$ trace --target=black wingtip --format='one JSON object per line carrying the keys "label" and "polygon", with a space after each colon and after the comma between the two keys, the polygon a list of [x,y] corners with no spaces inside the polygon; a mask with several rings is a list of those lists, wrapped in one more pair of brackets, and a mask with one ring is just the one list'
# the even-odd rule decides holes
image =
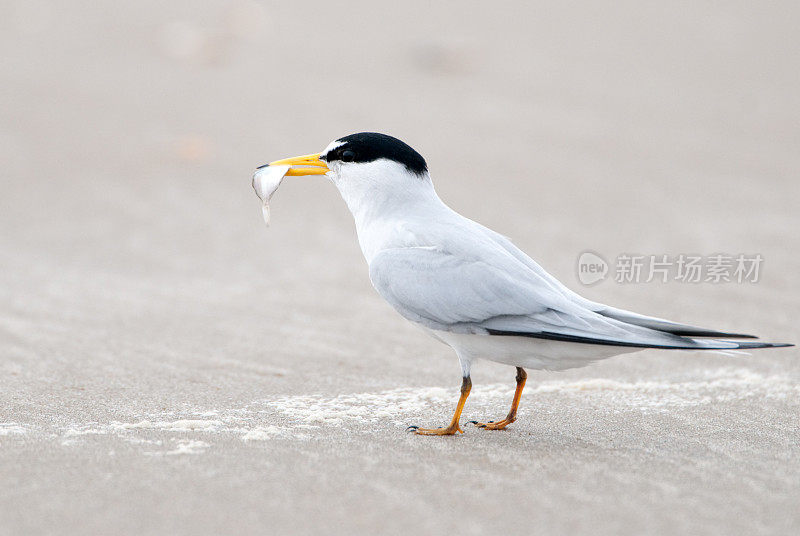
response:
{"label": "black wingtip", "polygon": [[735,338],[756,339],[760,338],[758,336],[747,334],[732,333],[710,330],[682,330],[678,329],[674,330],[669,330],[661,329],[657,331],[661,331],[679,336],[694,338],[696,337],[700,338],[704,338],[708,337],[713,338]]}
{"label": "black wingtip", "polygon": [[[543,331],[534,333],[526,332],[517,332],[501,330],[485,329],[491,336],[512,336],[534,338],[567,342],[625,347],[688,350],[724,350],[747,349],[776,348],[795,346],[794,344],[786,343],[742,342],[723,340],[719,340],[718,343],[735,344],[735,348],[715,346],[695,346],[691,344],[684,345],[658,344],[649,344],[596,338]],[[699,342],[690,339],[686,342]]]}
{"label": "black wingtip", "polygon": [[754,342],[750,343],[746,342],[738,342],[738,348],[743,349],[749,349],[772,348],[779,348],[794,347],[795,345],[791,343],[768,343]]}

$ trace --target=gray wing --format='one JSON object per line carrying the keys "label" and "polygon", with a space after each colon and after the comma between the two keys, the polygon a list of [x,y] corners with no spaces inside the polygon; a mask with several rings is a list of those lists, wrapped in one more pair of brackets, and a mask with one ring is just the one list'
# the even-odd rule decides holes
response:
{"label": "gray wing", "polygon": [[370,262],[370,278],[377,291],[405,318],[436,330],[495,335],[516,335],[612,345],[672,348],[697,348],[705,345],[697,341],[608,318],[571,301],[533,270],[512,256],[492,251],[486,252],[486,258],[467,258],[433,247],[412,247],[383,250]]}

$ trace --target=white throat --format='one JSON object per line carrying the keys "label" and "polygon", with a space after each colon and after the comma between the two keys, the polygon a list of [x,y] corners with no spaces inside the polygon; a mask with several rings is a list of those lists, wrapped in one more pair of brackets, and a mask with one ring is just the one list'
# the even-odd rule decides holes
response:
{"label": "white throat", "polygon": [[428,172],[420,175],[408,171],[404,165],[390,160],[381,159],[372,162],[364,163],[332,163],[332,171],[329,175],[353,215],[362,251],[369,263],[376,252],[389,247],[397,247],[398,234],[404,225],[435,216],[437,212],[449,210],[441,201],[435,191]]}

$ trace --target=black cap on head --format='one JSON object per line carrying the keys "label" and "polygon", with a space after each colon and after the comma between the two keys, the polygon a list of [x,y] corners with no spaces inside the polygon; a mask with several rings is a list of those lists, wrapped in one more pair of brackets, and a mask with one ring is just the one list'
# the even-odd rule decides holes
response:
{"label": "black cap on head", "polygon": [[399,139],[384,134],[367,132],[363,132],[346,136],[337,140],[341,145],[323,155],[323,159],[329,162],[337,160],[345,162],[371,162],[382,158],[389,159],[404,165],[411,172],[420,175],[427,171],[427,164],[423,157],[411,147]]}

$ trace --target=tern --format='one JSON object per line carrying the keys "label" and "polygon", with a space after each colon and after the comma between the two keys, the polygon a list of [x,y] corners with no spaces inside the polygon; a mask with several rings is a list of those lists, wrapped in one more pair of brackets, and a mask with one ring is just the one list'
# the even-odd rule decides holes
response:
{"label": "tern", "polygon": [[502,430],[515,421],[527,374],[525,369],[558,370],[580,367],[608,357],[649,348],[672,350],[723,350],[785,347],[791,344],[728,341],[721,339],[757,337],[696,327],[627,311],[587,300],[566,287],[503,236],[455,212],[440,199],[434,188],[425,159],[405,142],[384,134],[364,132],[338,138],[319,153],[273,161],[267,166],[282,166],[288,176],[324,175],[333,182],[353,216],[360,246],[369,268],[369,277],[376,290],[399,314],[454,350],[462,367],[461,393],[450,425],[433,429],[410,426],[409,430],[422,435],[451,435],[461,432],[460,417],[471,388],[470,370],[473,360],[485,359],[516,367],[516,388],[510,411],[503,420],[471,423],[486,430]]}

